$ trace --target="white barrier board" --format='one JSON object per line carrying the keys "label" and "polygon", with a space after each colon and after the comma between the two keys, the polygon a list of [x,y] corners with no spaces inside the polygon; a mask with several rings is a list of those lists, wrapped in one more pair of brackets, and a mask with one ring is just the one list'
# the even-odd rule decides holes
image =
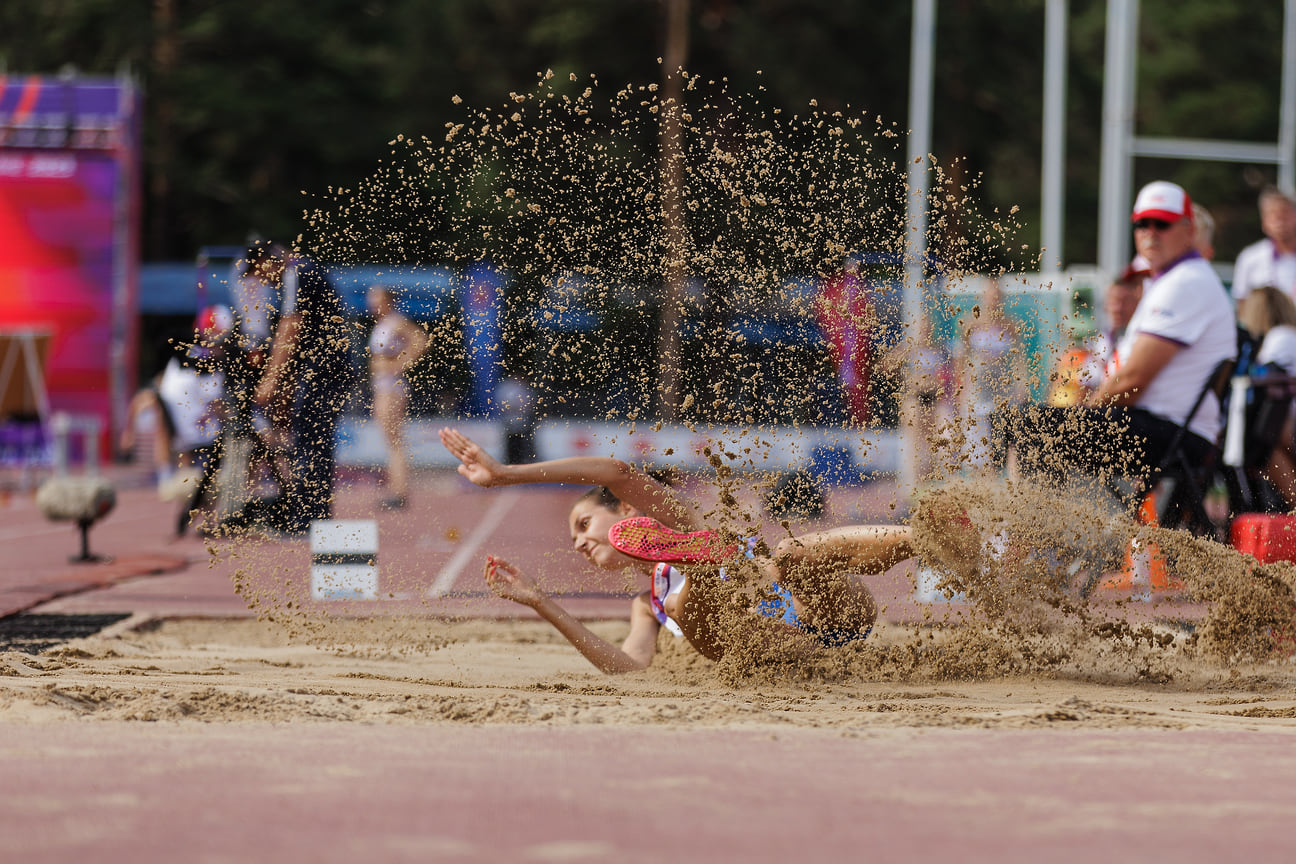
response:
{"label": "white barrier board", "polygon": [[377,568],[378,532],[376,520],[321,520],[312,522],[310,531],[311,571],[311,597],[316,600],[376,600],[378,596],[378,572]]}

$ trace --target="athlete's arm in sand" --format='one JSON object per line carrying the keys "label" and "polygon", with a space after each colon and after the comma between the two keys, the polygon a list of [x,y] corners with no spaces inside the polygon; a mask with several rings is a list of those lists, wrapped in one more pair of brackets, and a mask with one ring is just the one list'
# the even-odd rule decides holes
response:
{"label": "athlete's arm in sand", "polygon": [[533,609],[560,632],[579,652],[602,672],[612,674],[642,670],[650,665],[655,654],[659,624],[650,607],[646,593],[636,597],[632,603],[630,632],[620,648],[596,635],[539,589],[535,582],[505,560],[488,555],[485,571],[486,582],[497,595]]}
{"label": "athlete's arm in sand", "polygon": [[1129,358],[1122,361],[1116,373],[1107,377],[1086,403],[1094,406],[1117,405],[1131,405],[1137,402],[1142,393],[1182,348],[1179,344],[1151,334],[1139,334],[1132,345]]}
{"label": "athlete's arm in sand", "polygon": [[574,457],[517,465],[504,465],[493,458],[474,442],[455,429],[445,428],[438,433],[443,444],[461,463],[457,471],[473,483],[486,488],[535,483],[571,483],[605,487],[619,499],[645,515],[650,516],[677,530],[691,531],[698,527],[692,509],[684,505],[669,488],[621,460],[607,457]]}

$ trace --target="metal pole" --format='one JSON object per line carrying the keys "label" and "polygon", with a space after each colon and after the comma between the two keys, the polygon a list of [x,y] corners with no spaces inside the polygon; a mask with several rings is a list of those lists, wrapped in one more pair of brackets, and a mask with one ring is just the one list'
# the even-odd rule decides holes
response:
{"label": "metal pole", "polygon": [[682,304],[688,277],[687,238],[684,216],[683,188],[685,180],[682,114],[684,97],[683,78],[688,49],[689,0],[666,0],[666,43],[662,69],[663,79],[659,133],[662,221],[666,242],[666,258],[663,269],[664,288],[658,337],[659,388],[658,393],[658,416],[669,423],[677,421],[683,397],[680,388],[679,330]]}
{"label": "metal pole", "polygon": [[1130,205],[1131,165],[1131,142],[1133,135],[1133,104],[1135,69],[1134,47],[1137,41],[1138,17],[1138,0],[1108,0],[1103,112],[1102,157],[1100,184],[1099,265],[1107,277],[1119,272],[1129,256],[1129,230],[1127,214]]}
{"label": "metal pole", "polygon": [[1280,106],[1279,139],[1278,143],[1279,163],[1278,181],[1280,187],[1289,194],[1296,190],[1296,0],[1285,0],[1284,13]]}
{"label": "metal pole", "polygon": [[[135,82],[127,73],[117,77],[118,100],[117,115],[113,120],[119,130],[111,155],[117,166],[117,180],[113,204],[111,283],[112,301],[110,324],[109,375],[109,405],[107,421],[110,438],[114,440],[128,421],[128,403],[134,390],[134,370],[127,368],[136,356],[133,343],[138,334],[138,272],[133,260],[138,254],[135,219],[136,213],[137,154],[135,129],[137,102]],[[108,453],[113,452],[113,445],[108,444]]]}
{"label": "metal pole", "polygon": [[[911,45],[911,72],[910,79],[906,243],[906,272],[903,307],[910,345],[926,339],[923,280],[927,245],[927,202],[929,183],[929,167],[927,163],[931,142],[935,24],[935,0],[914,0]],[[900,487],[902,496],[910,496],[918,482],[917,430],[912,423],[902,423],[903,450],[900,461]],[[901,391],[907,401],[912,388],[907,380]]]}
{"label": "metal pole", "polygon": [[1065,199],[1064,176],[1066,141],[1065,117],[1067,70],[1067,30],[1068,0],[1047,0],[1045,28],[1045,63],[1043,107],[1041,215],[1041,270],[1045,273],[1056,273],[1061,269],[1063,261],[1063,243],[1065,224]]}

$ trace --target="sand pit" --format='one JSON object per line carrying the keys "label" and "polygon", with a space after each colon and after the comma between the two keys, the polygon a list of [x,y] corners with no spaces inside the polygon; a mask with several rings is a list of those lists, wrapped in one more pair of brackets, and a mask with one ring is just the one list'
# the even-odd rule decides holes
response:
{"label": "sand pit", "polygon": [[[617,676],[601,675],[547,624],[531,619],[500,619],[504,606],[466,597],[477,615],[450,621],[413,602],[405,617],[345,618],[338,608],[302,603],[302,544],[280,543],[264,550],[293,564],[299,577],[262,606],[282,620],[178,615],[179,608],[223,608],[235,598],[233,568],[261,560],[252,554],[58,600],[43,611],[76,614],[155,609],[37,654],[0,652],[0,774],[8,781],[0,821],[9,852],[37,860],[270,860],[657,861],[770,861],[858,857],[863,849],[908,859],[1092,861],[1094,857],[1284,860],[1296,799],[1289,791],[1296,714],[1296,668],[1287,657],[1232,662],[1187,650],[1202,604],[1097,604],[1092,612],[1169,638],[1165,645],[1127,644],[1111,629],[1072,643],[1067,661],[1021,650],[1048,644],[1046,628],[997,632],[951,604],[933,605],[927,626],[901,600],[913,586],[900,568],[874,585],[887,609],[870,639],[796,667],[765,664],[738,669],[706,661],[671,636],[648,671]],[[426,582],[452,553],[409,533],[382,560],[400,576],[405,554],[419,558]],[[452,490],[438,503],[428,491],[414,520],[439,538],[443,512],[463,513],[465,496]],[[571,562],[519,546],[518,557],[572,575]],[[648,835],[644,813],[667,810],[672,829]],[[627,631],[624,621],[594,620],[593,630],[614,641]],[[538,544],[562,522],[537,518]],[[480,574],[464,573],[462,590],[480,590]],[[570,492],[552,493],[559,518]],[[594,601],[616,613],[627,599]]]}
{"label": "sand pit", "polygon": [[[1296,668],[1286,662],[1197,671],[1166,683],[1086,680],[1078,676],[1040,674],[977,680],[829,681],[758,680],[741,687],[719,684],[714,666],[666,636],[661,660],[647,671],[612,678],[595,672],[547,625],[524,621],[422,622],[446,633],[447,647],[418,656],[395,656],[382,643],[333,651],[292,643],[271,624],[235,619],[175,619],[120,626],[106,635],[77,640],[37,656],[11,652],[0,655],[0,722],[21,724],[103,720],[196,722],[221,724],[350,722],[405,725],[506,725],[779,729],[802,728],[849,734],[881,729],[930,727],[1029,728],[1296,729]],[[878,644],[909,642],[915,636],[909,627],[882,627]],[[616,639],[627,625],[611,622],[595,625],[599,634]]]}

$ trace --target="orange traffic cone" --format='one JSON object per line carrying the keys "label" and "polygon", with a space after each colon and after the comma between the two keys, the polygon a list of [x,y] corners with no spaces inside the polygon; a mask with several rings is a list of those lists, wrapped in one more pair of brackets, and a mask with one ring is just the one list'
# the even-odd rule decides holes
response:
{"label": "orange traffic cone", "polygon": [[[1182,581],[1169,573],[1165,560],[1156,544],[1144,542],[1134,537],[1127,548],[1124,567],[1119,573],[1111,575],[1100,584],[1100,589],[1127,590],[1138,593],[1147,593],[1153,590],[1160,591],[1177,590],[1183,587]],[[1142,501],[1138,514],[1139,524],[1157,526],[1155,492],[1150,492]]]}

